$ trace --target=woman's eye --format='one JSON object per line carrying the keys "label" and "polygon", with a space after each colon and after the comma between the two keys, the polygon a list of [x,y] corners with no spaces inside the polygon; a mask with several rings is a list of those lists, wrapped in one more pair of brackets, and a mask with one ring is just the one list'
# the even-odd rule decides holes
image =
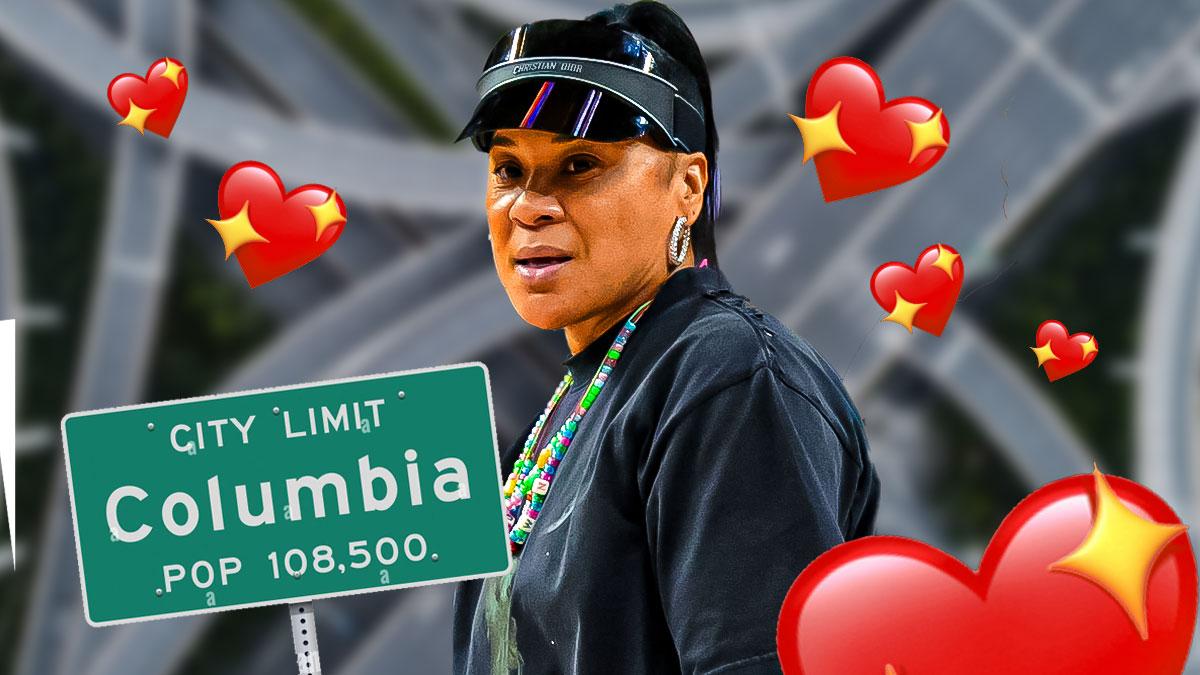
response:
{"label": "woman's eye", "polygon": [[510,181],[520,177],[520,169],[511,163],[504,163],[495,167],[493,174],[502,181]]}
{"label": "woman's eye", "polygon": [[566,164],[566,171],[570,174],[576,174],[583,173],[597,166],[598,162],[594,158],[583,156],[570,158]]}

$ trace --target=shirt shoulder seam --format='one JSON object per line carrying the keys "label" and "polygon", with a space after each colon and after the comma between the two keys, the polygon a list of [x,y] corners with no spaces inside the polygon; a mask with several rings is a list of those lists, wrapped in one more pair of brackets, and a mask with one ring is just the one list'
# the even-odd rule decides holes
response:
{"label": "shirt shoulder seam", "polygon": [[[757,350],[760,358],[769,366],[773,363],[773,353],[762,333],[763,328],[757,324],[741,309],[731,304],[722,301],[716,296],[705,295],[705,299],[727,312],[734,314],[742,320],[751,331],[755,338]],[[731,295],[737,296],[749,300],[731,289],[724,289]]]}
{"label": "shirt shoulder seam", "polygon": [[793,391],[799,396],[804,399],[823,420],[830,431],[837,440],[844,454],[850,457],[857,467],[862,468],[862,463],[859,457],[849,449],[842,437],[838,432],[833,422],[824,411],[809,395],[799,388],[793,385],[787,377],[783,374],[779,373],[777,378],[784,386]]}

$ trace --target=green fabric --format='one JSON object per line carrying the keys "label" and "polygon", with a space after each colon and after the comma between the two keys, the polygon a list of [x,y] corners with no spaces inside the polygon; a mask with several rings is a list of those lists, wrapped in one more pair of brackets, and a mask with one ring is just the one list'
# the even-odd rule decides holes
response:
{"label": "green fabric", "polygon": [[512,570],[505,575],[484,579],[483,591],[485,619],[491,655],[491,672],[495,675],[511,675],[515,671],[518,675],[523,672],[523,660],[518,650],[516,636],[516,623],[511,613],[513,582],[521,559],[519,555],[513,558]]}

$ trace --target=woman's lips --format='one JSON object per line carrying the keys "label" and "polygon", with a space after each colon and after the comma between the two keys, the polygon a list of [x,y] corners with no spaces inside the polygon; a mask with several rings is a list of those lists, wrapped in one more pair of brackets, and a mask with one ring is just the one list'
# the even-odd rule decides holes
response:
{"label": "woman's lips", "polygon": [[572,258],[568,257],[552,257],[547,256],[515,260],[515,267],[519,275],[527,281],[546,281],[558,274],[565,266],[571,262]]}

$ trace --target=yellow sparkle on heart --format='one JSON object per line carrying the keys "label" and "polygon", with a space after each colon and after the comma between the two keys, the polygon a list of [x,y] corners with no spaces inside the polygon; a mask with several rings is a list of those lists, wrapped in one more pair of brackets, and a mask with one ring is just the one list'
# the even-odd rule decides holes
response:
{"label": "yellow sparkle on heart", "polygon": [[1037,357],[1038,361],[1038,366],[1040,367],[1046,362],[1052,360],[1058,360],[1059,358],[1054,352],[1051,347],[1051,341],[1048,339],[1041,347],[1030,347]]}
{"label": "yellow sparkle on heart", "polygon": [[178,75],[183,69],[182,65],[173,61],[169,57],[164,57],[165,65],[165,69],[159,76],[170,81],[178,88],[180,87],[178,80]]}
{"label": "yellow sparkle on heart", "polygon": [[941,269],[952,279],[954,279],[953,268],[954,262],[960,258],[960,254],[952,253],[941,244],[937,244],[938,252],[938,256],[931,266]]}
{"label": "yellow sparkle on heart", "polygon": [[804,149],[802,164],[818,154],[829,151],[842,151],[856,154],[841,135],[838,120],[841,104],[839,100],[829,112],[824,115],[813,118],[801,118],[794,115],[789,115],[801,133]]}
{"label": "yellow sparkle on heart", "polygon": [[1113,597],[1127,613],[1143,640],[1149,639],[1146,599],[1149,577],[1156,561],[1168,543],[1187,529],[1183,524],[1161,524],[1136,514],[1117,497],[1102,473],[1094,466],[1095,503],[1092,527],[1082,544],[1071,553],[1050,565],[1049,570],[1073,573],[1093,582]]}
{"label": "yellow sparkle on heart", "polygon": [[255,230],[249,217],[249,202],[245,201],[239,212],[230,218],[220,220],[206,219],[218,232],[224,243],[226,261],[237,249],[246,244],[256,242],[264,242],[269,243],[269,241]]}
{"label": "yellow sparkle on heart", "polygon": [[904,120],[909,128],[912,139],[912,146],[908,163],[912,163],[919,154],[926,149],[938,147],[948,147],[948,143],[945,138],[942,131],[942,112],[940,108],[929,120],[920,123]]}
{"label": "yellow sparkle on heart", "polygon": [[141,108],[133,103],[132,99],[129,99],[129,111],[125,117],[116,124],[129,126],[137,130],[140,134],[144,135],[145,125],[148,117],[156,110],[155,108],[145,109]]}
{"label": "yellow sparkle on heart", "polygon": [[896,323],[905,327],[911,334],[913,331],[913,325],[917,312],[928,303],[913,303],[908,301],[897,291],[895,291],[895,304],[893,310],[880,321],[887,321]]}
{"label": "yellow sparkle on heart", "polygon": [[1090,354],[1098,352],[1098,347],[1094,337],[1090,337],[1087,341],[1081,344],[1082,358],[1086,359]]}
{"label": "yellow sparkle on heart", "polygon": [[337,195],[335,190],[331,190],[329,197],[322,204],[316,205],[308,205],[307,207],[313,215],[316,226],[316,236],[314,241],[319,240],[326,229],[334,224],[345,223],[346,219],[339,208],[337,202]]}

